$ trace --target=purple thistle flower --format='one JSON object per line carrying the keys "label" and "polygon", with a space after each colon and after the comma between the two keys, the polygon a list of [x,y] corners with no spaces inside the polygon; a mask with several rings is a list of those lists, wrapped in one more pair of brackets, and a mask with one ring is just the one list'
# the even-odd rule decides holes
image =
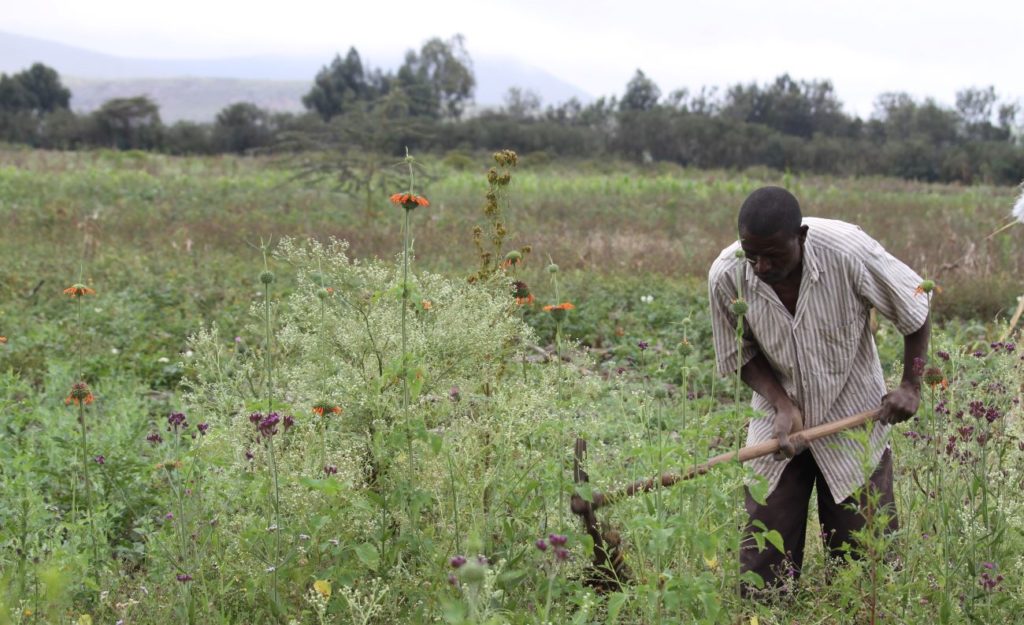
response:
{"label": "purple thistle flower", "polygon": [[551,533],[553,534],[549,534],[548,539],[551,545],[558,547],[564,546],[567,542],[567,536],[558,534]]}
{"label": "purple thistle flower", "polygon": [[205,435],[210,427],[209,423],[205,422],[200,422],[197,426],[198,431],[201,435]]}
{"label": "purple thistle flower", "polygon": [[980,565],[984,568],[989,570],[993,570],[997,567],[994,563],[990,562],[984,562]]}
{"label": "purple thistle flower", "polygon": [[554,552],[556,559],[561,562],[564,562],[568,560],[570,555],[569,551],[563,547],[557,547]]}
{"label": "purple thistle flower", "polygon": [[459,587],[459,582],[457,576],[453,573],[449,573],[447,577],[448,583],[453,587]]}
{"label": "purple thistle flower", "polygon": [[254,412],[249,415],[248,419],[252,424],[257,425],[262,421],[264,417],[261,412]]}
{"label": "purple thistle flower", "polygon": [[280,417],[277,412],[272,412],[265,417],[258,423],[257,427],[259,431],[264,437],[269,438],[277,434],[278,432],[277,426],[280,421]]}
{"label": "purple thistle flower", "polygon": [[186,573],[181,573],[176,576],[177,581],[181,583],[186,583],[192,581],[193,577]]}
{"label": "purple thistle flower", "polygon": [[457,555],[450,558],[449,563],[452,568],[456,569],[460,568],[465,565],[467,561],[465,557],[461,555]]}
{"label": "purple thistle flower", "polygon": [[154,432],[149,434],[146,438],[146,440],[155,446],[163,442],[162,436],[158,432]]}
{"label": "purple thistle flower", "polygon": [[912,371],[915,376],[920,376],[923,374],[925,366],[925,360],[920,357],[914,357],[912,365]]}
{"label": "purple thistle flower", "polygon": [[283,419],[283,423],[285,432],[295,425],[295,420],[294,416],[290,415],[286,415]]}
{"label": "purple thistle flower", "polygon": [[649,345],[646,341],[642,340],[638,341],[637,346],[641,351],[644,351],[648,349]]}
{"label": "purple thistle flower", "polygon": [[164,515],[164,519],[169,521],[174,519],[174,514],[171,512],[169,512]]}
{"label": "purple thistle flower", "polygon": [[95,456],[94,460],[97,464],[102,465],[106,464],[105,463],[105,456],[101,454],[102,455],[99,455]]}
{"label": "purple thistle flower", "polygon": [[974,351],[972,355],[977,358],[982,358],[986,355],[984,351],[979,349],[979,350]]}
{"label": "purple thistle flower", "polygon": [[1010,343],[1005,343],[1004,348],[1007,353],[1012,353],[1014,352],[1016,347],[1015,343],[1010,342]]}
{"label": "purple thistle flower", "polygon": [[938,358],[939,358],[944,361],[948,362],[950,359],[950,353],[944,350],[939,350],[936,354]]}
{"label": "purple thistle flower", "polygon": [[461,395],[460,390],[458,386],[452,386],[449,392],[449,399],[454,402],[459,402],[461,399]]}
{"label": "purple thistle flower", "polygon": [[252,461],[254,459],[254,455],[251,450],[247,449],[245,452],[245,457],[248,461]]}
{"label": "purple thistle flower", "polygon": [[548,549],[548,545],[546,541],[542,538],[535,540],[535,545],[537,549],[543,552]]}
{"label": "purple thistle flower", "polygon": [[478,555],[476,559],[478,564],[482,566],[487,566],[490,564],[489,560],[486,556],[482,555]]}
{"label": "purple thistle flower", "polygon": [[179,429],[186,429],[188,425],[186,417],[183,413],[172,413],[167,417],[168,427],[168,431],[176,431]]}
{"label": "purple thistle flower", "polygon": [[324,473],[329,476],[334,475],[338,473],[338,468],[334,465],[325,465],[323,469]]}

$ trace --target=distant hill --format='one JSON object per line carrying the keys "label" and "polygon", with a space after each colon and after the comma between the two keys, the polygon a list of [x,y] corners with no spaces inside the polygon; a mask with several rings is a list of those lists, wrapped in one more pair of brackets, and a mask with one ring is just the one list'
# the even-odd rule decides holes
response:
{"label": "distant hill", "polygon": [[[147,94],[160,104],[162,119],[168,124],[179,120],[210,121],[225,105],[246,100],[273,111],[302,111],[301,96],[308,91],[317,72],[333,58],[259,56],[215,59],[145,59],[118,57],[41,39],[0,32],[0,72],[14,73],[38,61],[56,69],[72,92],[72,109],[81,112],[93,111],[108,98]],[[474,60],[477,107],[499,106],[509,88],[515,86],[537,92],[546,104],[562,102],[574,97],[585,103],[593,99],[591,95],[542,69],[507,58],[486,57]],[[376,63],[371,59],[364,59],[369,65],[390,68],[398,63],[398,55],[389,63]]]}
{"label": "distant hill", "polygon": [[78,112],[89,112],[97,109],[106,101],[112,98],[146,95],[159,104],[161,118],[166,124],[181,120],[198,121],[212,121],[226,105],[237,102],[250,102],[262,108],[279,112],[301,112],[305,110],[301,102],[302,96],[309,91],[310,83],[305,81],[287,81],[211,78],[92,79],[69,77],[62,80],[72,93],[72,109]]}

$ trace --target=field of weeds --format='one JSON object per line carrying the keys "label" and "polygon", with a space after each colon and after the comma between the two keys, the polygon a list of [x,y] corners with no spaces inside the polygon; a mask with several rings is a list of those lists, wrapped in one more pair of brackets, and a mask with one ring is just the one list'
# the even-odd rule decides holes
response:
{"label": "field of weeds", "polygon": [[[415,190],[403,181],[391,191],[430,198],[410,211],[381,197],[350,196],[263,159],[175,158],[128,152],[56,153],[0,150],[0,336],[0,623],[714,623],[1015,622],[1024,605],[1024,427],[1020,403],[1024,350],[1007,324],[1024,289],[1024,226],[987,236],[1006,222],[1015,189],[927,185],[886,179],[805,178],[762,171],[731,173],[599,162],[541,163],[482,155],[476,168],[423,156]],[[574,492],[584,499],[664,471],[683,470],[743,443],[749,390],[714,373],[704,278],[713,257],[734,239],[736,209],[750,190],[779,183],[799,196],[806,215],[852,220],[943,290],[931,294],[937,320],[928,364],[938,369],[916,417],[892,430],[900,531],[886,535],[887,515],[873,513],[859,551],[840,564],[827,559],[811,523],[804,569],[785,595],[760,604],[740,599],[737,561],[746,470],[736,462],[720,465],[706,475],[602,508],[596,515],[618,541],[617,579],[601,578],[592,567],[593,539],[568,506]],[[884,321],[875,335],[888,377],[899,380],[902,338]],[[587,439],[587,485],[575,484],[573,447],[579,437]],[[758,541],[773,545],[779,535],[764,531]]]}

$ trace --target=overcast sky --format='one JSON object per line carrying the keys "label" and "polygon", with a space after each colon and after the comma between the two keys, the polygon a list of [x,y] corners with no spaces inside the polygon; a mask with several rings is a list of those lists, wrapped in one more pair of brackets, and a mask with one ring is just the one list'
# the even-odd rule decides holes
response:
{"label": "overcast sky", "polygon": [[831,78],[848,111],[869,116],[876,94],[897,89],[951,104],[958,88],[993,85],[1003,98],[1024,99],[1024,1],[871,0],[678,1],[438,0],[285,1],[183,0],[156,3],[143,0],[0,0],[0,30],[47,39],[115,55],[156,58],[198,58],[271,54],[331,56],[354,45],[364,57],[383,64],[430,37],[463,33],[470,56],[509,56],[542,68],[596,96],[618,94],[638,67],[657,82],[665,94],[677,88],[769,80],[784,72],[803,79]]}

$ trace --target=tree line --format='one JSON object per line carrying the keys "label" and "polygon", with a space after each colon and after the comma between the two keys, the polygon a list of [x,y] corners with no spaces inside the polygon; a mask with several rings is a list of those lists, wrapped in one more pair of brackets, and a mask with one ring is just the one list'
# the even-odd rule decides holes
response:
{"label": "tree line", "polygon": [[845,175],[889,175],[928,181],[1018,183],[1024,169],[1024,115],[1020,103],[1001,99],[992,87],[963,89],[956,94],[954,107],[946,107],[931,98],[917,99],[903,92],[878,95],[874,112],[867,120],[845,112],[830,80],[796,80],[786,73],[767,83],[676,90],[666,93],[639,69],[619,96],[605,96],[585,104],[576,99],[545,106],[537,94],[516,87],[509,90],[501,107],[473,109],[475,76],[461,36],[443,40],[435,37],[407,54],[398,70],[386,71],[366,65],[354,47],[319,70],[303,100],[305,114],[274,113],[242,101],[223,108],[212,123],[178,122],[169,126],[161,122],[158,105],[146,96],[110,99],[91,114],[74,114],[69,107],[71,95],[55,70],[39,63],[15,75],[0,74],[0,140],[53,149],[111,148],[153,150],[176,154],[249,153],[259,151],[357,151],[399,155],[406,146],[420,151],[451,152],[510,147],[522,153],[543,152],[550,156],[597,157],[612,156],[646,162],[665,161],[702,168],[741,168],[763,166],[784,170]]}

